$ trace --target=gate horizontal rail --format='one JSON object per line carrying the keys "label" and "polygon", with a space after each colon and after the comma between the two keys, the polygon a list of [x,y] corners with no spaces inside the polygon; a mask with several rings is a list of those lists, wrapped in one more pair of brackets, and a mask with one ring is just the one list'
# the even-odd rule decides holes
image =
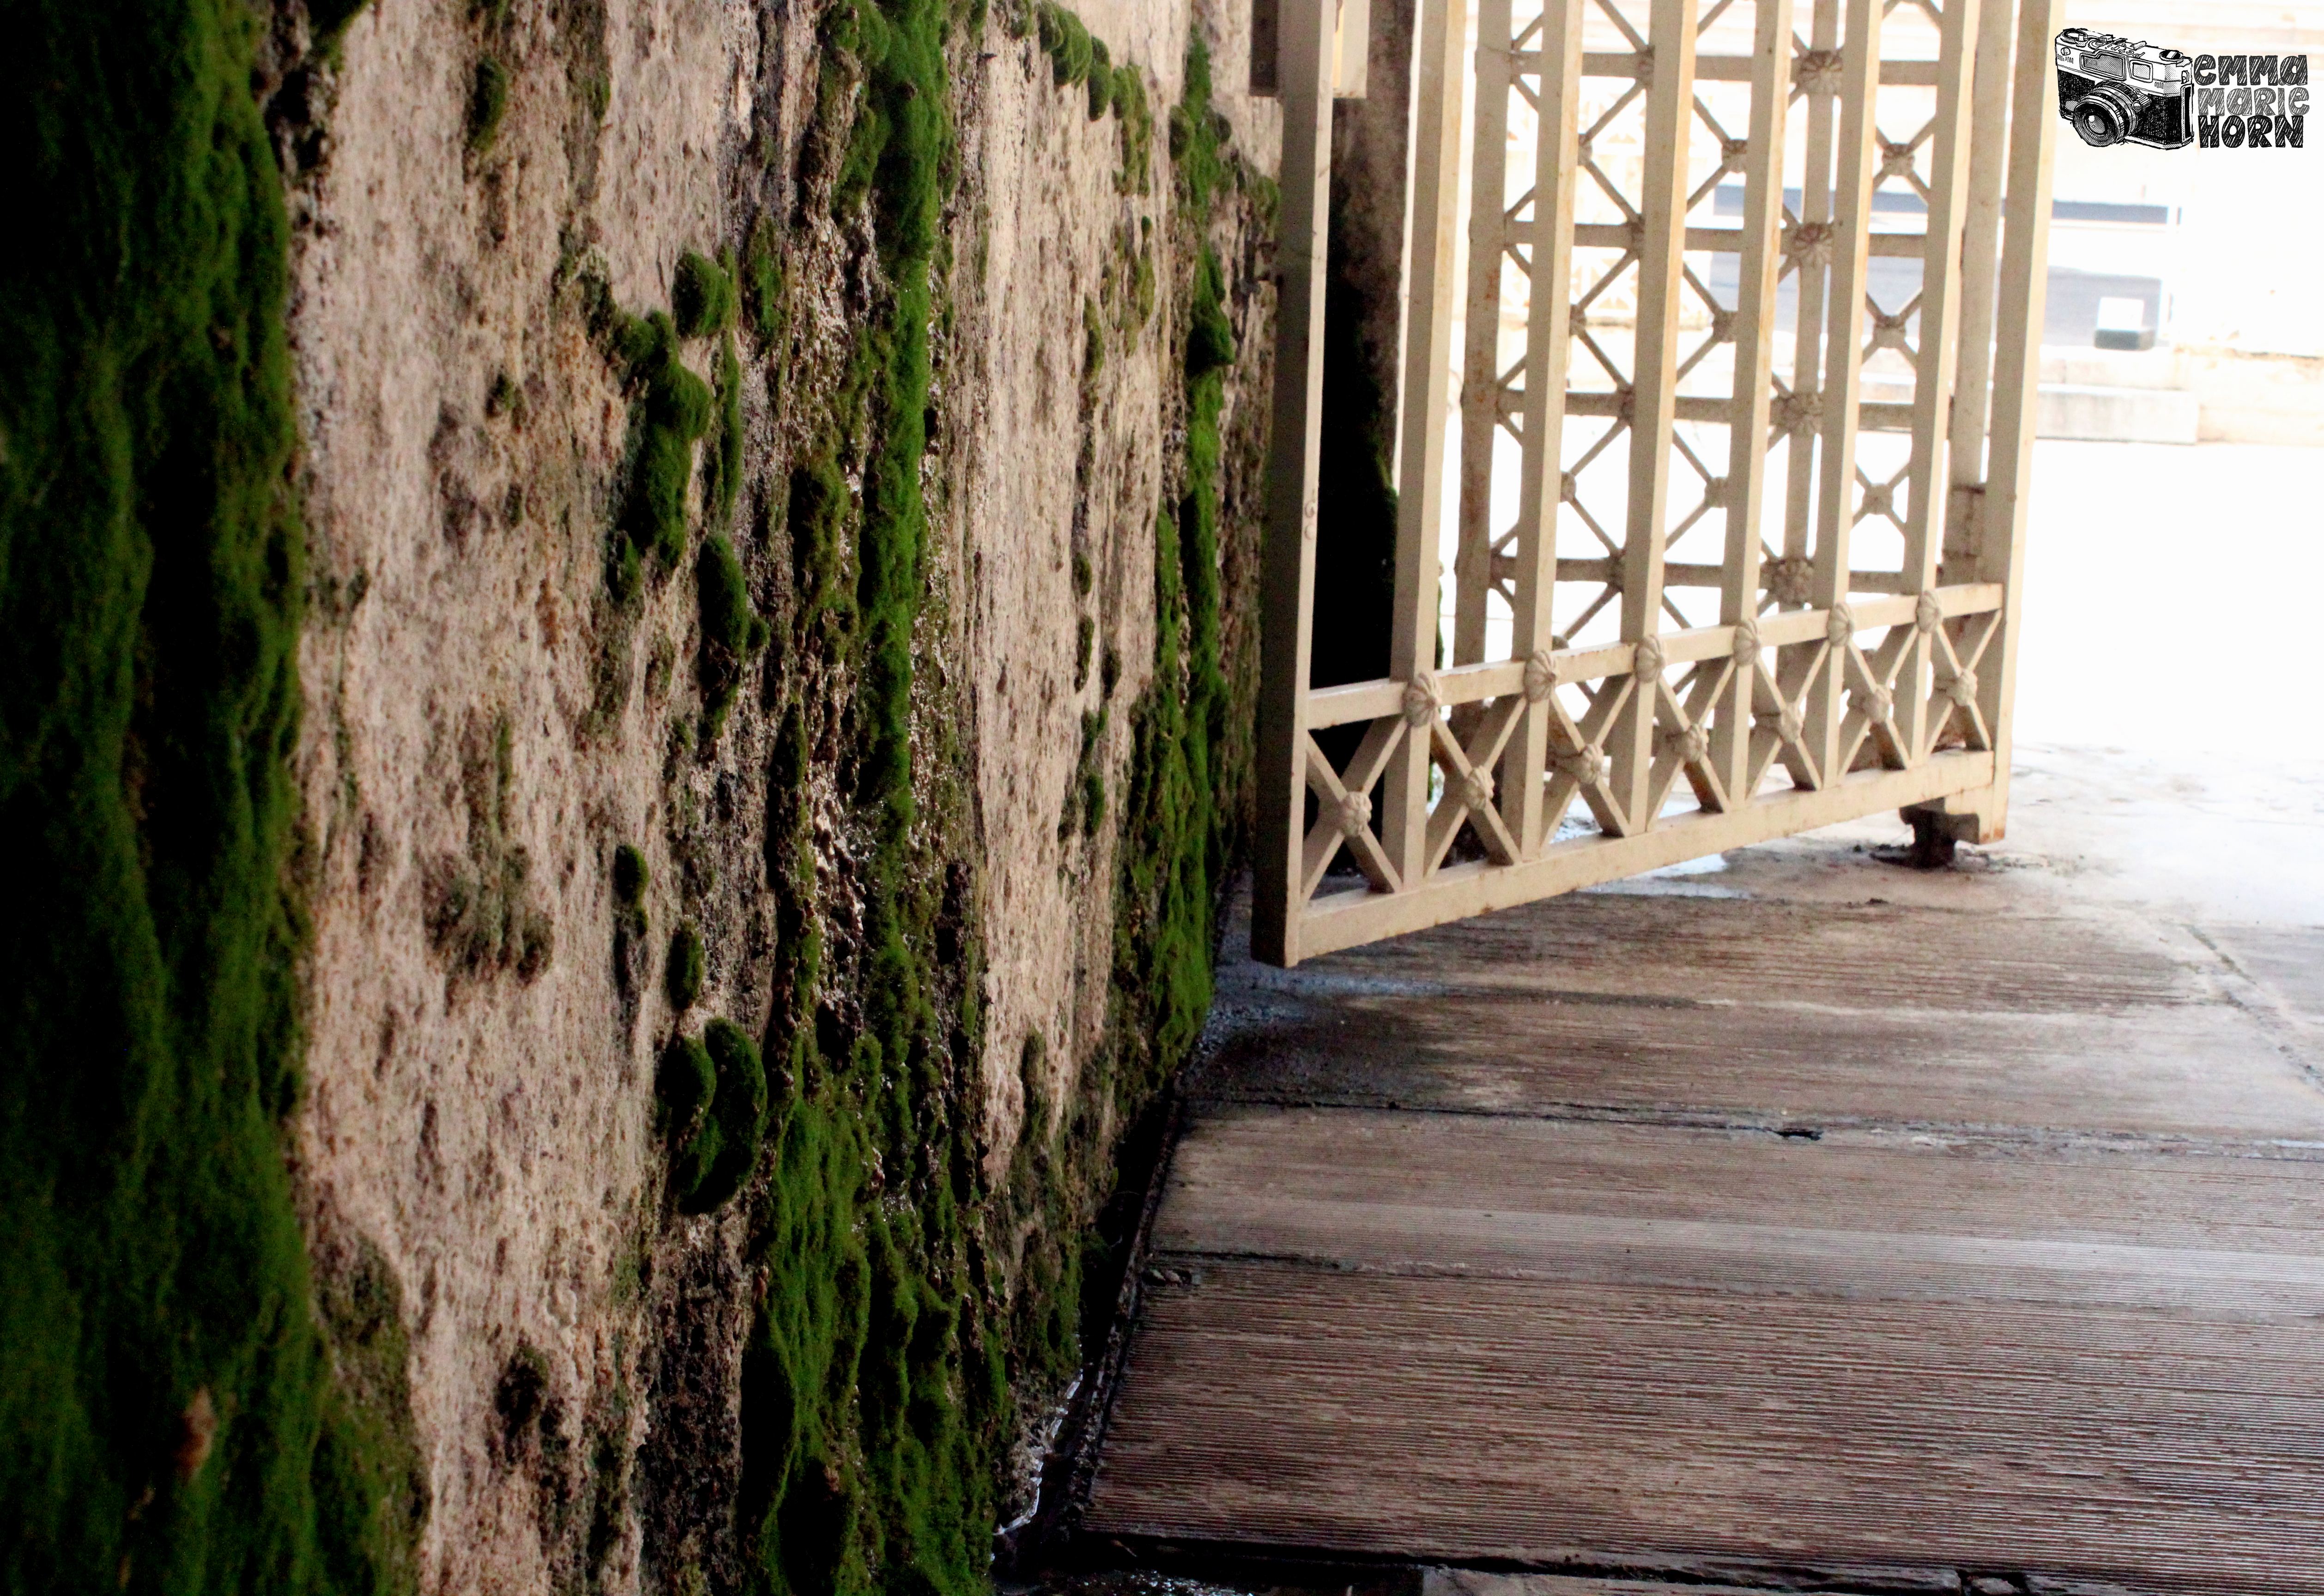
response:
{"label": "gate horizontal rail", "polygon": [[1473,52],[1468,0],[1422,0],[1415,51],[1410,261],[1390,675],[1343,686],[1310,683],[1314,613],[1316,561],[1334,554],[1316,515],[1333,29],[1320,0],[1284,0],[1277,79],[1286,117],[1275,433],[1266,564],[1256,953],[1279,964],[1892,807],[1930,811],[1956,836],[1989,841],[2004,825],[2052,139],[2049,79],[2058,0],[1475,0]]}

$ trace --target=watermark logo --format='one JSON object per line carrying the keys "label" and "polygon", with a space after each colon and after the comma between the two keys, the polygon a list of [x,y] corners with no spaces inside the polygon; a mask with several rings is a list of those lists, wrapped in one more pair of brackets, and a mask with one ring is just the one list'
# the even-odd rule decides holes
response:
{"label": "watermark logo", "polygon": [[2160,149],[2202,148],[2282,149],[2304,147],[2304,122],[2309,98],[2306,55],[2196,54],[2081,28],[2069,28],[2054,40],[2060,115],[2086,143],[2098,147],[2129,143]]}

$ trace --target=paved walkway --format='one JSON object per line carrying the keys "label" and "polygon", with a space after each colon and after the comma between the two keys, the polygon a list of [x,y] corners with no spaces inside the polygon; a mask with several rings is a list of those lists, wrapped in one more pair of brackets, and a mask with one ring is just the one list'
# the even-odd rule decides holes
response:
{"label": "paved walkway", "polygon": [[[2324,451],[2041,444],[2011,838],[1925,876],[1876,859],[1904,830],[1887,816],[1283,971],[1231,964],[1155,1230],[1151,1267],[1085,1521],[1129,1547],[1362,1554],[1401,1596],[1613,1596],[1664,1587],[1599,1577],[1616,1569],[1734,1586],[1976,1591],[2324,1591],[2324,767],[2298,619],[2324,579],[2316,540],[2201,507],[2299,502]],[[2221,645],[2241,660],[2239,693],[2176,661]],[[2258,561],[2282,578],[2256,602],[2227,579]]]}
{"label": "paved walkway", "polygon": [[[2044,1590],[2324,1591],[2324,931],[2206,885],[2200,858],[2147,862],[2202,800],[2160,780],[2141,825],[2095,835],[2074,817],[2103,803],[2105,754],[2059,758],[2052,805],[2027,781],[2014,841],[1934,875],[1879,863],[1869,849],[1903,833],[1887,818],[1732,854],[1720,870],[1648,879],[1317,961],[1295,972],[1231,966],[1157,1222],[1140,1315],[1104,1443],[1085,1527],[1129,1545],[1359,1554],[1408,1564],[1675,1573],[1692,1580],[1808,1570],[1811,1589]],[[1639,1587],[1469,1574],[1430,1576],[1452,1596],[1548,1596]],[[2324,827],[2311,812],[2287,820],[2286,867],[2311,868]]]}

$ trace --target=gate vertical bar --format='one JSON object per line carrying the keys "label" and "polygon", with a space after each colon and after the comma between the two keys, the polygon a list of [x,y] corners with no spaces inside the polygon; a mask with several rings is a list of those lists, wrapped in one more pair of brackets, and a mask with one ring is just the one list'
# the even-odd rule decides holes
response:
{"label": "gate vertical bar", "polygon": [[[1934,586],[1950,494],[1949,445],[1962,291],[1961,250],[1969,185],[1967,171],[1971,125],[1971,92],[1980,0],[1946,0],[1941,18],[1938,82],[1913,407],[1903,568],[1904,591],[1922,595]],[[1904,663],[1895,706],[1901,718],[1900,738],[1909,763],[1924,757],[1931,736],[1928,685],[1936,650],[1933,623],[1917,627]]]}
{"label": "gate vertical bar", "polygon": [[1998,663],[1982,671],[1977,697],[1993,747],[1991,787],[1976,805],[1976,842],[1997,841],[2006,827],[2014,733],[2014,691],[2037,406],[2042,331],[2046,306],[2047,244],[2051,221],[2055,119],[2051,111],[2054,39],[2061,22],[2065,0],[2023,0],[2017,33],[2009,135],[2009,171],[1998,286],[2000,340],[1996,361],[1991,454],[1976,567],[1978,579],[2004,585],[1998,635],[1988,641],[1987,654],[1998,650]]}
{"label": "gate vertical bar", "polygon": [[[1967,199],[1961,249],[1963,298],[1957,374],[1950,428],[1949,501],[1937,578],[1945,585],[1975,579],[1981,523],[1987,512],[1986,479],[1989,463],[1988,430],[1992,411],[1999,259],[2009,144],[2009,115],[2017,7],[2014,0],[1985,0],[1978,26]],[[1960,817],[1946,829],[1975,835],[1978,797],[1953,795],[1924,807],[1933,813]],[[1932,753],[1954,712],[1941,705],[1929,731]],[[1951,622],[1947,628],[1956,641],[1968,637],[1968,623]]]}
{"label": "gate vertical bar", "polygon": [[1262,657],[1259,747],[1259,844],[1255,862],[1253,939],[1256,956],[1284,965],[1297,963],[1305,761],[1305,701],[1311,641],[1321,392],[1325,257],[1334,56],[1333,0],[1281,0],[1279,11],[1279,84],[1283,117],[1279,212],[1277,337],[1268,484],[1268,518],[1262,575]]}
{"label": "gate vertical bar", "polygon": [[[1416,228],[1425,221],[1431,235],[1411,250],[1410,302],[1415,310],[1406,339],[1404,416],[1390,660],[1391,676],[1416,686],[1430,678],[1438,629],[1438,530],[1443,494],[1444,418],[1449,397],[1462,89],[1466,20],[1464,0],[1422,0],[1416,71],[1419,98],[1414,144],[1412,214]],[[1416,693],[1406,712],[1407,728],[1387,768],[1383,844],[1402,881],[1416,884],[1426,872],[1428,776],[1432,766],[1434,702],[1425,688]]]}
{"label": "gate vertical bar", "polygon": [[[1722,570],[1720,623],[1730,627],[1756,620],[1760,595],[1763,503],[1767,469],[1768,432],[1784,190],[1784,156],[1794,48],[1792,0],[1757,0],[1753,53],[1750,120],[1747,131],[1744,213],[1738,241],[1739,269],[1735,337],[1735,373],[1729,417],[1726,548]],[[1752,711],[1757,675],[1756,650],[1748,663],[1738,663],[1712,724],[1712,758],[1730,807],[1748,801]]]}
{"label": "gate vertical bar", "polygon": [[1629,701],[1617,715],[1607,752],[1613,764],[1612,782],[1629,835],[1653,826],[1651,790],[1656,709],[1660,691],[1659,647],[1654,643],[1662,612],[1672,437],[1675,414],[1677,346],[1692,126],[1697,19],[1697,0],[1653,0],[1649,34],[1651,78],[1645,113],[1640,247],[1632,390],[1626,530],[1622,559],[1621,639],[1635,645],[1641,663]]}
{"label": "gate vertical bar", "polygon": [[1837,72],[1825,65],[1838,53],[1840,0],[1814,0],[1809,57],[1798,73],[1807,101],[1805,154],[1800,210],[1787,252],[1796,287],[1792,389],[1801,402],[1793,409],[1783,553],[1786,558],[1804,558],[1810,550],[1816,428],[1812,420],[1821,394],[1822,337],[1827,272],[1811,241],[1831,225],[1831,162],[1837,96],[1828,82]]}
{"label": "gate vertical bar", "polygon": [[[1817,448],[1825,405],[1823,338],[1832,223],[1832,155],[1839,106],[1840,0],[1813,0],[1809,51],[1795,68],[1795,80],[1806,102],[1806,134],[1800,207],[1785,244],[1785,259],[1796,284],[1791,401],[1784,420],[1788,436],[1782,551],[1785,579],[1775,590],[1781,608],[1798,608],[1812,601],[1798,576],[1812,549]],[[1778,650],[1778,709],[1796,702],[1820,657],[1812,647]],[[1825,779],[1822,765],[1794,743],[1779,743],[1774,748],[1796,786],[1821,786]]]}
{"label": "gate vertical bar", "polygon": [[[1525,416],[1511,657],[1529,660],[1553,647],[1553,616],[1572,291],[1573,226],[1577,194],[1583,179],[1577,156],[1584,0],[1545,0],[1539,44],[1540,76],[1525,392]],[[1505,754],[1499,786],[1503,816],[1525,859],[1536,855],[1543,842],[1548,716],[1545,702],[1530,703]]]}
{"label": "gate vertical bar", "polygon": [[1862,360],[1870,202],[1875,170],[1872,160],[1884,0],[1849,0],[1840,71],[1839,160],[1831,268],[1812,604],[1832,613],[1829,641],[1810,684],[1804,721],[1823,786],[1834,785],[1847,774],[1840,767],[1841,697],[1851,641],[1846,609],[1851,577],[1849,546],[1855,517],[1859,377]]}
{"label": "gate vertical bar", "polygon": [[1959,358],[1950,426],[1950,484],[1953,500],[1947,517],[1941,570],[1946,580],[1965,580],[1987,465],[1987,431],[1990,418],[1998,266],[2015,12],[2012,0],[1986,0],[1978,23],[1968,191],[1960,252],[1962,299]]}
{"label": "gate vertical bar", "polygon": [[1499,346],[1503,264],[1509,238],[1506,198],[1508,105],[1514,74],[1510,0],[1477,0],[1479,42],[1475,58],[1475,100],[1462,390],[1460,487],[1455,567],[1454,629],[1448,662],[1466,664],[1484,658],[1492,546],[1492,467],[1503,395]]}

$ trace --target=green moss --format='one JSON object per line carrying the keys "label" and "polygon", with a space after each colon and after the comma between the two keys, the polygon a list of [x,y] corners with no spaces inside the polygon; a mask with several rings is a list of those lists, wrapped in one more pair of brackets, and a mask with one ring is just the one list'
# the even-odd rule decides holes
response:
{"label": "green moss", "polygon": [[742,1368],[746,1501],[756,1510],[759,1589],[799,1593],[869,1590],[862,1530],[864,1479],[852,1464],[854,1398],[869,1324],[871,1268],[867,1235],[858,1223],[865,1155],[859,1121],[821,1102],[807,1101],[791,1107],[778,1140],[770,1195],[769,1279]]}
{"label": "green moss", "polygon": [[593,1584],[601,1580],[604,1565],[622,1541],[628,1515],[630,1493],[630,1457],[624,1436],[611,1427],[592,1427],[587,1479],[589,1510],[585,1550],[588,1574]]}
{"label": "green moss", "polygon": [[1040,45],[1051,59],[1054,82],[1059,88],[1087,81],[1093,63],[1093,42],[1078,17],[1062,6],[1044,0],[1036,8]]}
{"label": "green moss", "polygon": [[749,1035],[723,1018],[710,1021],[704,1037],[716,1071],[717,1085],[710,1112],[720,1130],[719,1157],[707,1168],[684,1204],[692,1212],[708,1212],[729,1200],[755,1169],[769,1109],[768,1084],[759,1049]]}
{"label": "green moss", "polygon": [[507,715],[496,719],[488,745],[471,746],[463,756],[463,786],[468,810],[467,853],[441,868],[430,883],[426,923],[432,945],[457,973],[482,978],[511,970],[528,983],[545,970],[554,953],[553,927],[530,889],[529,852],[510,836],[509,816],[513,784],[512,728]]}
{"label": "green moss", "polygon": [[[625,629],[618,625],[608,628],[606,645],[593,671],[593,703],[588,724],[599,731],[613,724],[625,706],[629,684]],[[619,530],[608,546],[606,567],[607,591],[618,616],[631,619],[644,588],[644,564],[637,544],[626,530]]]}
{"label": "green moss", "polygon": [[1084,316],[1084,345],[1082,380],[1085,385],[1102,372],[1105,356],[1105,329],[1096,300],[1085,297]]}
{"label": "green moss", "polygon": [[[251,86],[259,14],[223,0],[20,6],[0,78],[14,211],[29,224],[0,260],[0,809],[10,841],[11,901],[42,907],[0,918],[0,1583],[14,1591],[375,1591],[392,1587],[413,1509],[392,1505],[395,1381],[344,1379],[316,1303],[284,1156],[284,1118],[300,1090],[296,967],[306,928],[291,891],[304,541],[294,512],[295,411],[283,319],[288,238],[281,178]],[[383,1321],[345,1366],[389,1343],[396,1334]]]}
{"label": "green moss", "polygon": [[669,1128],[671,1154],[669,1183],[672,1201],[681,1213],[706,1211],[697,1200],[726,1150],[723,1127],[715,1111],[718,1084],[716,1067],[703,1040],[683,1036],[674,1038],[666,1048],[657,1077],[658,1106]]}
{"label": "green moss", "polygon": [[726,539],[715,536],[706,540],[697,562],[698,596],[704,645],[736,658],[745,657],[766,641],[767,626],[752,607],[748,587],[737,557]]}
{"label": "green moss", "polygon": [[642,915],[645,897],[650,882],[650,870],[642,852],[632,844],[622,844],[614,851],[612,876],[616,902],[622,909]]}
{"label": "green moss", "polygon": [[[1081,1239],[1106,1177],[1120,1109],[1149,1091],[1157,1060],[1088,1059],[1073,1105],[1047,1103],[1038,1041],[1028,1043],[1028,1127],[1001,1195],[984,1191],[975,1112],[982,1024],[970,873],[960,860],[965,761],[937,695],[914,710],[913,642],[927,586],[922,467],[932,425],[929,332],[944,324],[936,210],[955,161],[944,66],[948,11],[939,0],[844,0],[826,13],[817,127],[843,226],[862,206],[881,254],[873,316],[817,401],[781,508],[793,577],[787,646],[819,666],[789,677],[768,772],[767,875],[776,906],[764,1184],[752,1186],[752,1255],[764,1280],[742,1370],[742,1529],[754,1591],[980,1592],[986,1589],[999,1455],[1011,1422],[1013,1384],[1061,1378],[1113,1300],[1127,1230]],[[1178,1017],[1206,981],[1227,831],[1207,761],[1227,717],[1218,658],[1219,375],[1213,367],[1187,386],[1208,456],[1187,475],[1189,532],[1166,529],[1167,660],[1138,712],[1145,727],[1138,817],[1104,779],[1109,707],[1090,710],[1065,807],[1074,835],[1102,826],[1119,807],[1143,870],[1120,886],[1135,924],[1121,961],[1143,984],[1118,1029],[1148,1011]],[[857,868],[862,927],[826,946],[817,919],[824,899],[808,780],[830,769],[871,845]],[[1071,14],[1046,5],[1032,12],[1059,83],[1089,83],[1099,54]],[[1132,124],[1151,142],[1142,78],[1108,64],[1103,105],[1125,120],[1124,189],[1139,187]],[[677,1153],[699,1170],[716,1088],[690,1063]],[[1131,234],[1108,308],[1124,328],[1144,320]],[[1159,912],[1170,936],[1168,972],[1145,963],[1145,938]],[[1098,661],[1094,621],[1075,644],[1084,681]],[[1082,553],[1071,568],[1076,598],[1089,599],[1096,573]],[[1204,301],[1223,324],[1222,276],[1213,262]],[[1109,649],[1098,671],[1110,699],[1121,663]],[[1213,138],[1205,99],[1194,110],[1204,138]],[[1160,1045],[1184,1052],[1182,1023]]]}
{"label": "green moss", "polygon": [[692,1008],[700,997],[705,977],[705,949],[699,932],[690,922],[682,924],[673,935],[665,968],[665,988],[672,1008],[681,1013]]}
{"label": "green moss", "polygon": [[[931,421],[930,332],[937,321],[938,203],[955,162],[944,57],[950,14],[942,0],[855,1],[827,14],[825,105],[861,106],[836,161],[836,207],[864,206],[876,238],[885,291],[826,401],[820,439],[793,473],[787,520],[799,595],[798,641],[829,655],[848,687],[840,777],[872,844],[862,867],[863,926],[843,969],[827,969],[814,916],[815,866],[798,785],[808,766],[808,719],[796,704],[784,714],[770,779],[769,875],[779,886],[777,999],[770,1056],[788,1060],[775,1095],[777,1131],[761,1231],[767,1281],[743,1372],[743,1502],[758,1588],[774,1591],[981,1591],[986,1587],[995,1456],[1009,1401],[1005,1337],[987,1323],[964,1218],[978,1191],[973,1123],[960,1109],[975,1050],[973,953],[944,941],[927,832],[965,800],[943,798],[961,756],[942,725],[927,733],[933,762],[915,779],[912,641],[927,587],[926,518],[919,485]],[[853,1023],[821,1006],[827,987],[847,993]],[[923,817],[921,779],[940,809]]]}
{"label": "green moss", "polygon": [[1110,53],[1102,41],[1093,36],[1089,42],[1089,64],[1083,80],[1086,90],[1088,119],[1094,121],[1103,115],[1111,105],[1115,79]]}
{"label": "green moss", "polygon": [[452,872],[429,907],[429,928],[432,944],[461,973],[480,977],[509,970],[529,983],[547,968],[554,951],[553,928],[545,911],[533,902],[529,881],[529,861],[522,848],[503,849],[461,863]]}
{"label": "green moss", "polygon": [[673,1201],[680,1213],[696,1214],[715,1211],[732,1198],[755,1168],[768,1114],[768,1084],[759,1049],[746,1033],[724,1019],[712,1019],[701,1039],[678,1036],[665,1049],[656,1079],[658,1120],[671,1146],[670,1184]]}
{"label": "green moss", "polygon": [[633,1007],[641,999],[650,921],[645,901],[650,876],[643,853],[633,845],[625,844],[615,848],[611,872],[615,901],[613,916],[613,962],[616,980],[625,1004]]}
{"label": "green moss", "polygon": [[678,357],[678,334],[670,317],[659,311],[643,318],[624,318],[617,325],[616,346],[638,396],[632,407],[632,429],[636,439],[632,473],[621,525],[635,552],[667,571],[683,557],[687,538],[687,490],[693,475],[694,444],[707,429],[712,405],[709,388]]}
{"label": "green moss", "polygon": [[1221,269],[1215,258],[1206,248],[1200,263],[1196,291],[1193,305],[1185,362],[1185,376],[1190,386],[1231,365],[1236,356],[1235,338],[1223,302]]}
{"label": "green moss", "polygon": [[488,153],[494,146],[505,115],[511,85],[508,72],[496,57],[487,54],[479,60],[473,77],[467,110],[468,148],[479,156]]}
{"label": "green moss", "polygon": [[853,595],[841,579],[844,557],[844,540],[852,510],[848,486],[836,464],[828,455],[818,455],[803,463],[792,472],[786,521],[789,532],[801,644],[812,644],[835,659],[846,652],[854,622]]}
{"label": "green moss", "polygon": [[1153,121],[1142,73],[1133,65],[1125,61],[1115,69],[1111,102],[1120,126],[1121,169],[1117,181],[1120,193],[1146,194],[1149,189]]}
{"label": "green moss", "polygon": [[721,535],[706,539],[696,566],[701,635],[697,670],[705,696],[706,735],[715,737],[742,679],[746,666],[770,640],[770,627],[752,607],[746,578],[730,541]]}
{"label": "green moss", "polygon": [[784,272],[776,224],[771,217],[762,214],[753,225],[745,252],[742,269],[742,290],[751,328],[770,349],[780,346],[787,329]]}
{"label": "green moss", "polygon": [[705,457],[706,501],[711,505],[711,526],[723,530],[730,525],[742,484],[744,438],[741,368],[731,331],[723,339],[716,366],[715,407],[718,419],[717,447]]}
{"label": "green moss", "polygon": [[676,328],[681,337],[690,338],[709,336],[727,329],[733,324],[735,308],[735,291],[733,278],[726,266],[689,250],[681,254],[675,272],[672,291],[672,306]]}
{"label": "green moss", "polygon": [[688,1144],[700,1130],[716,1088],[715,1069],[706,1045],[697,1038],[678,1036],[665,1047],[656,1075],[657,1127],[678,1147]]}
{"label": "green moss", "polygon": [[1157,291],[1153,249],[1149,242],[1140,247],[1135,259],[1129,306],[1131,328],[1141,328],[1150,320],[1156,304]]}
{"label": "green moss", "polygon": [[1110,711],[1102,707],[1082,714],[1080,750],[1067,786],[1056,829],[1057,840],[1065,843],[1077,835],[1094,836],[1103,823],[1106,808],[1102,744],[1110,719]]}
{"label": "green moss", "polygon": [[1092,617],[1084,614],[1077,623],[1076,646],[1076,660],[1074,669],[1074,686],[1077,692],[1086,684],[1095,638],[1095,623]]}
{"label": "green moss", "polygon": [[364,8],[369,0],[309,0],[308,11],[311,36],[318,52],[331,51],[351,23]]}
{"label": "green moss", "polygon": [[[322,1270],[317,1283],[317,1308],[330,1339],[337,1386],[318,1451],[318,1472],[336,1476],[335,1488],[322,1493],[323,1508],[338,1518],[322,1536],[326,1545],[346,1548],[337,1558],[354,1578],[340,1575],[341,1588],[417,1590],[417,1546],[431,1502],[429,1472],[411,1416],[410,1391],[410,1342],[400,1284],[385,1257],[368,1239],[356,1239],[344,1262]],[[362,1564],[377,1572],[366,1579]]]}
{"label": "green moss", "polygon": [[[1235,821],[1224,758],[1231,705],[1221,661],[1220,535],[1223,366],[1234,351],[1220,263],[1205,247],[1196,272],[1184,364],[1187,422],[1185,475],[1180,503],[1157,520],[1155,574],[1157,623],[1152,681],[1133,709],[1131,757],[1120,821],[1114,972],[1115,1090],[1124,1120],[1131,1116],[1186,1056],[1209,1010],[1219,903],[1232,861]],[[1200,237],[1221,186],[1223,124],[1211,114],[1208,53],[1198,37],[1188,50],[1185,99],[1171,116],[1183,212]]]}

